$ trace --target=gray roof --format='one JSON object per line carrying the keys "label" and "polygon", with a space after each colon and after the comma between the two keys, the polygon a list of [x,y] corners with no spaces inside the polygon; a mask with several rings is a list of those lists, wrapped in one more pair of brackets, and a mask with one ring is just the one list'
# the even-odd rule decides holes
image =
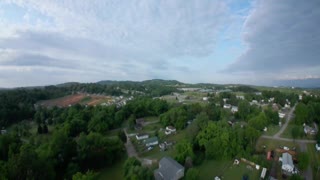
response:
{"label": "gray roof", "polygon": [[292,157],[289,153],[283,153],[282,156],[282,161],[283,165],[287,164],[293,167],[294,167]]}
{"label": "gray roof", "polygon": [[[166,179],[164,180],[170,179],[174,179],[176,173],[180,170],[185,168],[176,161],[169,157],[165,157],[160,160],[159,164],[160,168],[155,171],[156,177],[156,178],[161,179]],[[159,178],[160,177],[162,178]]]}

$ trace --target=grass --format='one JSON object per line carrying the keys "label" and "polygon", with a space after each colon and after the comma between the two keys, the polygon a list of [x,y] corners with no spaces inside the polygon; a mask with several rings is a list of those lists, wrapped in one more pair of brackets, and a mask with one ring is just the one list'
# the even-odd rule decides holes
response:
{"label": "grass", "polygon": [[315,148],[315,144],[311,143],[313,144],[307,144],[307,152],[309,156],[309,162],[311,166],[313,169],[313,176],[314,178],[312,179],[320,179],[320,168],[318,172],[318,168],[320,167],[320,152],[317,152]]}
{"label": "grass", "polygon": [[199,171],[199,179],[214,179],[215,176],[218,176],[225,180],[228,180],[241,179],[243,175],[248,175],[250,180],[251,179],[259,179],[259,176],[261,172],[261,170],[252,169],[248,169],[246,164],[242,162],[237,166],[233,165],[233,161],[223,161],[209,160],[205,160],[201,165],[196,167]]}
{"label": "grass", "polygon": [[119,179],[123,179],[123,174],[124,174],[123,170],[123,166],[126,159],[127,158],[124,158],[118,162],[111,167],[106,168],[101,170],[101,171],[98,176],[98,179],[104,180],[106,179],[115,180]]}
{"label": "grass", "polygon": [[268,127],[268,131],[263,133],[263,135],[273,136],[274,135],[279,131],[281,127],[278,125],[271,125]]}
{"label": "grass", "polygon": [[[292,139],[292,135],[291,133],[292,129],[296,126],[293,122],[290,122],[285,130],[285,131],[279,136],[284,138],[288,138]],[[307,136],[305,135],[303,130],[303,126],[300,126],[301,129],[300,130],[301,132],[299,133],[303,136],[296,138],[299,139],[309,139],[311,140],[315,138],[312,136]]]}
{"label": "grass", "polygon": [[[271,139],[260,138],[257,142],[256,147],[256,151],[259,152],[267,151],[276,149],[280,147],[281,146],[285,146],[290,148],[291,150],[294,147],[296,147],[298,151],[299,147],[299,145],[297,143],[284,141],[279,140],[275,140]],[[264,150],[263,146],[266,146],[266,149]]]}
{"label": "grass", "polygon": [[151,117],[146,117],[144,118],[145,122],[150,122],[159,121],[159,117],[155,116],[149,116]]}
{"label": "grass", "polygon": [[160,150],[159,146],[153,146],[155,147],[151,150],[141,154],[141,157],[151,159],[157,159],[158,161],[162,158],[166,156],[169,156],[173,158],[176,156],[176,153],[174,149],[169,149],[165,151],[160,151]]}

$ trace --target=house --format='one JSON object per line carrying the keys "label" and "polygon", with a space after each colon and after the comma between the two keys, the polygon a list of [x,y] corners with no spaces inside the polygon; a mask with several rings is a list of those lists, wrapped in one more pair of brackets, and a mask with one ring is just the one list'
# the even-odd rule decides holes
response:
{"label": "house", "polygon": [[142,130],[142,125],[138,124],[137,124],[134,126],[135,130]]}
{"label": "house", "polygon": [[236,106],[232,106],[231,111],[233,113],[239,112],[238,111],[238,107]]}
{"label": "house", "polygon": [[159,142],[158,143],[158,138],[157,137],[153,137],[151,138],[146,139],[142,142],[144,142],[146,146],[153,146],[158,144]]}
{"label": "house", "polygon": [[283,153],[282,156],[282,170],[289,173],[293,173],[294,171],[294,167],[292,157],[289,153]]}
{"label": "house", "polygon": [[166,149],[166,144],[164,143],[160,143],[162,144],[159,144],[160,151],[165,151]]}
{"label": "house", "polygon": [[255,95],[260,95],[258,96],[262,95],[262,92],[255,92]]}
{"label": "house", "polygon": [[315,134],[317,133],[315,129],[309,126],[305,125],[304,128],[305,135],[306,134],[313,135],[317,135]]}
{"label": "house", "polygon": [[261,174],[260,178],[263,179],[265,178],[267,170],[266,168],[263,168]]}
{"label": "house", "polygon": [[175,128],[172,126],[167,126],[165,132],[166,135],[168,135],[176,132],[176,128]]}
{"label": "house", "polygon": [[136,119],[136,124],[138,124],[142,126],[143,126],[145,122],[144,118],[138,118],[140,119]]}
{"label": "house", "polygon": [[141,140],[149,138],[149,135],[144,133],[138,133],[137,135],[136,133],[136,138],[137,140]]}
{"label": "house", "polygon": [[203,99],[202,97],[203,101],[208,101],[208,97],[203,97]]}
{"label": "house", "polygon": [[302,100],[303,98],[303,96],[301,95],[299,95],[299,100]]}
{"label": "house", "polygon": [[163,157],[159,162],[159,169],[156,169],[154,172],[154,176],[156,180],[176,180],[180,179],[184,177],[184,172],[185,168],[180,164],[176,161],[169,157]]}
{"label": "house", "polygon": [[244,100],[246,98],[244,96],[238,95],[235,97],[238,99]]}
{"label": "house", "polygon": [[284,118],[285,117],[285,113],[280,112],[278,113],[279,117],[280,118]]}
{"label": "house", "polygon": [[1,133],[3,135],[7,133],[7,130],[3,129],[2,128]]}
{"label": "house", "polygon": [[224,104],[223,108],[228,109],[232,108],[231,107],[231,105],[229,104]]}
{"label": "house", "polygon": [[316,144],[315,146],[317,151],[320,151],[320,144]]}

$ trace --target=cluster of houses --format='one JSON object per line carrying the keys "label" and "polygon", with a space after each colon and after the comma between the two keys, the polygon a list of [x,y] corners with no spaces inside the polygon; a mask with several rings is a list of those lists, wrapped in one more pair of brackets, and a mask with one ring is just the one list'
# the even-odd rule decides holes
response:
{"label": "cluster of houses", "polygon": [[[165,151],[168,148],[172,146],[172,142],[169,142],[165,141],[165,142],[160,144],[159,143],[158,137],[154,136],[155,137],[150,137],[149,134],[145,133],[139,133],[135,135],[135,136],[138,141],[142,141],[145,145],[147,147],[151,147],[159,144],[159,145],[161,151]],[[168,135],[176,133],[176,128],[172,126],[167,126],[165,130],[165,134]],[[142,119],[137,119],[136,122],[142,123]]]}

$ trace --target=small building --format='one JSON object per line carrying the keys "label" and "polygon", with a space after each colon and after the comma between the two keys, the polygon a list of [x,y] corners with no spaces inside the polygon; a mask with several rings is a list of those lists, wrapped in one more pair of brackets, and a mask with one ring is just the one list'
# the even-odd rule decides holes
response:
{"label": "small building", "polygon": [[2,128],[1,133],[2,135],[7,134],[7,130],[3,129]]}
{"label": "small building", "polygon": [[142,130],[142,125],[141,124],[137,124],[134,126],[135,130]]}
{"label": "small building", "polygon": [[279,112],[278,114],[279,118],[284,118],[285,117],[285,113]]}
{"label": "small building", "polygon": [[239,112],[238,111],[238,107],[236,106],[232,106],[231,111],[233,113]]}
{"label": "small building", "polygon": [[282,156],[282,170],[289,173],[293,173],[294,171],[294,166],[293,162],[292,157],[289,153],[283,153]]}
{"label": "small building", "polygon": [[136,119],[136,124],[138,124],[142,126],[143,126],[145,122],[144,118],[138,118],[140,119]]}
{"label": "small building", "polygon": [[146,139],[142,142],[144,142],[146,146],[153,146],[158,144],[159,142],[158,143],[158,138],[157,137],[153,137],[151,138]]}
{"label": "small building", "polygon": [[260,178],[263,179],[265,178],[267,170],[266,168],[263,168],[261,174]]}
{"label": "small building", "polygon": [[167,126],[165,132],[166,135],[168,135],[176,132],[176,128],[172,126]]}
{"label": "small building", "polygon": [[203,99],[202,97],[203,101],[208,101],[208,97],[203,97]]}
{"label": "small building", "polygon": [[149,138],[149,135],[144,133],[138,133],[137,135],[136,133],[136,138],[137,140],[141,140]]}
{"label": "small building", "polygon": [[154,176],[156,180],[176,180],[180,179],[184,177],[184,172],[185,168],[180,164],[176,161],[169,157],[163,157],[159,162],[159,169],[156,169],[154,172]]}
{"label": "small building", "polygon": [[317,143],[315,146],[317,151],[320,151],[320,144]]}
{"label": "small building", "polygon": [[160,151],[165,151],[166,149],[166,144],[164,143],[160,143],[159,145]]}
{"label": "small building", "polygon": [[306,134],[313,135],[317,135],[315,134],[317,133],[315,129],[309,126],[305,125],[304,128],[305,135]]}
{"label": "small building", "polygon": [[237,95],[236,98],[242,100],[246,99],[245,98],[245,97],[241,95]]}
{"label": "small building", "polygon": [[224,104],[223,108],[228,109],[230,109],[232,106],[229,104]]}

